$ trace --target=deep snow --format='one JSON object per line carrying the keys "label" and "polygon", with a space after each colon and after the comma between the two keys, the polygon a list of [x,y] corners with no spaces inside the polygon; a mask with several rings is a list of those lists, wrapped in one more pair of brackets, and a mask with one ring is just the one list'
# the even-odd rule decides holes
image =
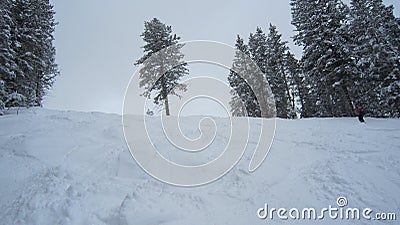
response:
{"label": "deep snow", "polygon": [[[36,109],[20,110],[20,114],[10,113],[0,117],[0,224],[294,224],[309,224],[314,221],[259,220],[256,211],[266,203],[272,207],[300,208],[309,207],[321,208],[336,204],[338,196],[346,196],[351,207],[370,208],[377,212],[394,212],[400,215],[400,119],[377,119],[367,118],[367,124],[361,124],[354,118],[305,119],[299,120],[277,120],[276,136],[270,152],[261,167],[252,174],[247,171],[252,152],[248,150],[237,166],[225,176],[211,184],[192,188],[181,188],[159,182],[144,172],[132,158],[125,143],[120,116],[112,114],[59,111]],[[396,221],[346,221],[326,219],[317,223],[326,224],[352,223],[357,224],[396,224]],[[197,129],[197,122],[188,119],[183,125]],[[249,141],[249,148],[256,145],[256,141]],[[255,119],[251,122],[256,125],[260,121]],[[155,122],[150,126],[158,126]]]}

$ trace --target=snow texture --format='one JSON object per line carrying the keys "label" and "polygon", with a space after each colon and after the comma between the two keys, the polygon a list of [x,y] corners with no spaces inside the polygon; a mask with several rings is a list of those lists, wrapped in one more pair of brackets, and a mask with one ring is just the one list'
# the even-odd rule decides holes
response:
{"label": "snow texture", "polygon": [[[259,220],[256,211],[266,203],[273,207],[313,207],[320,208],[335,204],[339,196],[346,196],[351,207],[368,207],[381,212],[398,212],[400,205],[400,120],[366,118],[367,124],[359,124],[357,118],[278,120],[275,139],[268,157],[259,169],[250,174],[246,171],[253,151],[247,151],[237,166],[224,177],[208,185],[192,188],[181,188],[162,183],[149,176],[133,160],[125,143],[120,116],[111,114],[57,111],[36,109],[20,110],[19,115],[8,110],[0,120],[0,224],[290,224],[294,222],[276,219],[272,221]],[[384,222],[360,220],[350,222],[354,224],[384,224]],[[340,224],[347,221],[324,220],[321,224]],[[254,149],[256,142],[254,137],[248,144],[249,149]],[[188,120],[186,126],[190,127],[198,122]],[[251,123],[256,126],[261,120],[252,118]],[[308,224],[312,222],[300,220],[295,224]],[[219,122],[227,119],[219,118]]]}

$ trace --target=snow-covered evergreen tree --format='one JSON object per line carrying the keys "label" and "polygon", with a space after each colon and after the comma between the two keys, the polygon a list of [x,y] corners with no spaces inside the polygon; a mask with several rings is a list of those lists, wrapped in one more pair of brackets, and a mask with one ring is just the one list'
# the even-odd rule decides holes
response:
{"label": "snow-covered evergreen tree", "polygon": [[46,90],[50,88],[58,72],[57,66],[55,62],[55,50],[53,42],[54,39],[53,34],[56,24],[54,17],[55,13],[52,6],[48,0],[15,0],[12,9],[12,15],[15,27],[12,33],[12,47],[15,52],[15,56],[14,60],[16,64],[15,79],[11,82],[6,84],[14,91],[22,95],[26,98],[25,102],[26,106],[40,106]]}
{"label": "snow-covered evergreen tree", "polygon": [[352,76],[353,69],[351,65],[352,61],[346,45],[345,31],[343,27],[345,26],[348,13],[348,8],[339,0],[291,0],[293,18],[292,23],[296,28],[297,33],[294,38],[295,42],[303,47],[302,65],[307,84],[309,87],[307,106],[305,108],[305,115],[310,116],[349,116],[353,114],[353,106],[349,90],[351,86]]}
{"label": "snow-covered evergreen tree", "polygon": [[15,78],[14,69],[15,71],[14,54],[13,50],[11,47],[11,32],[14,25],[11,12],[12,2],[11,0],[2,0],[0,7],[0,111],[5,108],[5,103],[9,90],[6,89],[6,82],[11,80]]}
{"label": "snow-covered evergreen tree", "polygon": [[304,78],[299,61],[295,57],[290,51],[287,51],[284,58],[285,62],[285,70],[289,81],[289,85],[292,98],[291,99],[291,105],[295,112],[295,113],[299,113],[300,117],[304,117],[303,112],[304,108],[308,105],[305,103],[306,99],[306,94],[308,91],[307,87],[304,82]]}
{"label": "snow-covered evergreen tree", "polygon": [[255,64],[257,65],[261,72],[262,73],[254,73],[254,76],[250,79],[252,83],[253,91],[259,94],[259,98],[264,98],[262,99],[258,99],[260,103],[260,107],[264,110],[261,111],[266,115],[260,115],[263,117],[267,117],[276,116],[276,109],[273,90],[265,86],[269,85],[271,87],[268,80],[266,75],[267,69],[267,58],[268,54],[267,45],[267,37],[263,30],[257,26],[255,34],[251,33],[249,37],[248,46],[250,57]]}
{"label": "snow-covered evergreen tree", "polygon": [[248,46],[250,54],[252,59],[258,66],[265,75],[267,64],[266,66],[267,60],[266,62],[267,54],[267,44],[266,46],[267,39],[266,35],[262,29],[262,28],[258,27],[257,26],[255,34],[251,33],[249,37]]}
{"label": "snow-covered evergreen tree", "polygon": [[281,118],[293,118],[295,113],[292,103],[292,98],[290,90],[290,83],[289,78],[285,70],[285,53],[288,51],[287,42],[282,41],[281,37],[282,35],[278,33],[276,26],[270,24],[269,31],[267,37],[266,44],[267,48],[265,73],[267,81],[268,81],[274,95],[277,113],[277,116]]}
{"label": "snow-covered evergreen tree", "polygon": [[[228,77],[228,81],[233,91],[231,92],[232,96],[230,103],[232,115],[236,116],[240,116],[261,117],[261,111],[260,106],[255,94],[252,89],[248,82],[252,81],[249,79],[254,79],[254,75],[256,74],[256,69],[254,63],[249,62],[249,51],[247,46],[242,38],[238,34],[235,46],[237,50],[235,56],[231,71]],[[242,76],[238,75],[241,74]]]}
{"label": "snow-covered evergreen tree", "polygon": [[143,96],[149,99],[154,94],[153,99],[155,104],[164,103],[165,111],[167,116],[170,115],[168,95],[178,95],[177,90],[186,91],[186,85],[179,83],[182,77],[188,74],[187,64],[182,61],[184,56],[180,51],[184,44],[177,44],[180,38],[176,34],[172,34],[172,27],[164,24],[156,18],[154,18],[150,21],[145,23],[145,29],[141,36],[146,44],[143,47],[145,55],[134,64],[138,65],[142,63],[143,67],[140,71],[140,81],[139,86],[145,89]]}
{"label": "snow-covered evergreen tree", "polygon": [[35,87],[35,92],[36,100],[35,105],[41,105],[43,98],[46,93],[46,91],[50,89],[59,73],[58,66],[55,58],[56,54],[56,50],[53,42],[55,39],[53,35],[57,24],[55,20],[55,15],[54,6],[50,4],[50,0],[41,0],[37,2],[35,13],[39,18],[37,22],[37,27],[42,31],[37,36],[40,41],[41,51],[37,54],[41,56],[41,63],[36,68],[34,83]]}
{"label": "snow-covered evergreen tree", "polygon": [[352,56],[355,60],[358,67],[356,83],[354,90],[356,96],[355,104],[364,108],[367,113],[372,116],[383,117],[400,117],[400,76],[400,27],[397,19],[393,15],[393,6],[386,7],[381,0],[351,0],[351,6],[350,23],[348,27],[348,32],[351,36],[351,48]]}
{"label": "snow-covered evergreen tree", "polygon": [[4,110],[5,106],[5,102],[7,94],[6,93],[5,86],[5,82],[2,80],[0,80],[0,115],[3,115],[2,110]]}
{"label": "snow-covered evergreen tree", "polygon": [[[281,35],[277,30],[276,26],[271,24],[267,36],[260,27],[257,27],[256,32],[250,34],[248,47],[251,58],[258,66],[261,70],[265,79],[268,83],[273,94],[275,103],[277,116],[283,118],[291,118],[295,117],[294,101],[292,93],[290,89],[290,78],[286,72],[285,65],[285,55],[288,50],[287,43],[281,40]],[[262,83],[262,79],[258,78],[252,78],[256,80],[261,79],[255,82],[257,84]]]}
{"label": "snow-covered evergreen tree", "polygon": [[297,28],[297,33],[295,37],[295,42],[303,47],[302,67],[305,77],[304,82],[309,89],[304,99],[303,112],[304,116],[354,116],[354,107],[362,107],[370,116],[385,117],[400,117],[400,110],[400,32],[399,19],[393,16],[393,7],[384,5],[382,0],[352,0],[349,8],[338,0],[325,0],[321,1],[313,0],[291,0],[293,18],[292,23]]}
{"label": "snow-covered evergreen tree", "polygon": [[230,91],[232,98],[231,96],[231,100],[229,102],[231,113],[232,116],[241,117],[248,116],[247,111],[244,104],[243,104],[242,100],[234,90],[232,90]]}

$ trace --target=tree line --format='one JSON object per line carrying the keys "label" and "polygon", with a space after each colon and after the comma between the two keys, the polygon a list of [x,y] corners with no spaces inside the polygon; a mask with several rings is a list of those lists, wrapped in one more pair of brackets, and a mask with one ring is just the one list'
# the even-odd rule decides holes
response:
{"label": "tree line", "polygon": [[55,78],[59,73],[55,58],[56,51],[53,42],[56,23],[54,18],[55,14],[53,7],[48,0],[2,0],[0,4],[0,66],[0,111],[6,107],[21,106],[29,107],[32,106],[41,106],[45,93],[52,85]]}
{"label": "tree line", "polygon": [[302,113],[303,117],[318,116],[353,116],[355,107],[362,107],[368,115],[376,117],[400,117],[400,19],[393,16],[393,6],[385,6],[381,0],[352,0],[348,6],[339,0],[308,1],[302,0],[291,0],[293,18],[292,23],[296,28],[297,33],[294,37],[294,41],[303,48],[303,53],[300,63],[302,82],[301,88],[305,94],[303,98]]}
{"label": "tree line", "polygon": [[[244,40],[238,34],[235,46],[237,50],[246,55],[246,58],[250,58],[263,73],[259,74],[255,73],[255,68],[251,68],[251,63],[236,56],[234,60],[233,67],[228,77],[228,81],[232,89],[232,98],[230,102],[231,109],[233,116],[240,116],[261,117],[261,106],[254,92],[259,92],[260,88],[253,84],[262,83],[262,78],[266,79],[271,89],[275,102],[276,112],[276,116],[282,118],[295,118],[300,108],[298,106],[301,101],[301,93],[297,88],[301,86],[301,82],[297,79],[300,75],[299,64],[293,54],[290,52],[286,42],[282,40],[281,35],[278,31],[276,26],[270,24],[268,34],[264,33],[261,27],[257,27],[256,32],[250,34],[247,45]],[[237,73],[245,74],[249,74],[245,79]],[[264,76],[261,78],[256,76]]]}
{"label": "tree line", "polygon": [[[304,117],[333,117],[354,116],[356,107],[363,108],[367,115],[375,117],[400,117],[400,19],[393,16],[393,6],[385,6],[381,0],[352,0],[348,6],[339,0],[291,0],[292,22],[296,29],[294,39],[295,43],[303,48],[301,59],[297,60],[290,51],[286,42],[281,40],[281,36],[274,25],[270,24],[269,31],[266,35],[259,26],[249,37],[247,45],[239,35],[236,41],[236,49],[249,55],[257,64],[263,72],[273,92],[276,104],[277,116],[283,118],[293,118],[297,115]],[[246,115],[259,117],[259,107],[253,93],[246,84],[235,72],[231,71],[228,79],[231,86],[234,90],[231,102],[232,114],[239,116]]]}
{"label": "tree line", "polygon": [[[228,80],[232,88],[231,111],[234,116],[242,116],[261,117],[261,106],[256,96],[257,88],[250,87],[248,78],[256,85],[261,78],[256,76],[249,76],[245,79],[237,74],[238,69],[250,75],[255,70],[243,57],[243,53],[256,63],[270,86],[275,100],[276,115],[281,118],[312,117],[338,117],[355,116],[355,108],[362,108],[367,115],[375,117],[400,117],[400,19],[393,15],[393,6],[385,6],[382,0],[351,0],[349,6],[340,0],[291,0],[292,24],[295,28],[294,42],[303,48],[300,60],[296,58],[274,25],[270,24],[267,34],[259,27],[249,35],[247,44],[238,34],[235,46],[240,54],[236,54]],[[146,23],[142,36],[146,44],[144,48],[146,54],[136,64],[146,64],[145,60],[151,55],[166,47],[176,44],[179,37],[172,33],[171,27],[164,24],[156,18]],[[168,106],[168,95],[188,72],[185,63],[167,75],[163,75],[153,86],[155,80],[149,79],[149,74],[141,73],[140,86],[146,88],[144,96],[150,98],[151,93],[155,93],[153,97],[156,104],[163,99]],[[144,66],[156,65],[158,71],[167,71],[161,66],[163,62],[153,61]],[[182,54],[177,54],[175,59],[176,63],[183,58]],[[174,49],[178,52],[182,45]]]}

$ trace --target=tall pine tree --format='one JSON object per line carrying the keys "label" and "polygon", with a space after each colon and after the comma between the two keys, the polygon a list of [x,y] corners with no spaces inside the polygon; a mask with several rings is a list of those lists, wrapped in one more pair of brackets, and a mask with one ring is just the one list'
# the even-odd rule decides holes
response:
{"label": "tall pine tree", "polygon": [[249,62],[249,54],[248,48],[243,39],[238,35],[237,37],[235,46],[237,50],[235,56],[231,71],[228,77],[228,81],[233,90],[231,91],[232,97],[230,103],[232,115],[238,116],[261,117],[261,109],[258,101],[255,94],[252,89],[248,82],[251,79],[253,79],[257,68],[254,67],[254,63]]}
{"label": "tall pine tree", "polygon": [[352,63],[351,57],[346,46],[343,42],[346,41],[345,33],[343,28],[346,23],[348,8],[339,0],[291,0],[293,18],[292,23],[296,28],[297,33],[294,38],[295,42],[299,45],[303,46],[302,66],[306,81],[309,88],[307,104],[305,108],[305,115],[310,116],[351,116],[353,113],[353,106],[349,90],[351,86],[353,68],[350,64]]}
{"label": "tall pine tree", "polygon": [[187,64],[182,61],[184,56],[180,51],[184,44],[177,44],[180,38],[176,34],[172,34],[172,27],[164,24],[156,18],[154,18],[150,21],[145,23],[145,29],[141,36],[146,43],[143,47],[145,55],[134,64],[139,65],[144,65],[140,71],[140,81],[139,86],[145,89],[143,96],[147,98],[153,97],[154,103],[157,104],[164,103],[165,111],[167,116],[170,115],[168,95],[178,95],[177,91],[179,90],[186,91],[186,85],[179,83],[182,77],[188,74]]}
{"label": "tall pine tree", "polygon": [[53,35],[56,24],[54,17],[55,13],[52,6],[48,0],[15,0],[12,11],[15,28],[12,35],[12,47],[15,52],[15,62],[17,66],[15,73],[16,79],[9,84],[14,91],[22,95],[26,98],[26,106],[40,106],[46,90],[50,88],[58,72],[58,68],[55,62],[55,49],[53,43],[54,38]]}
{"label": "tall pine tree", "polygon": [[[253,91],[259,94],[259,98],[263,98],[257,100],[261,103],[260,106],[263,110],[260,110],[266,115],[260,115],[263,117],[267,117],[276,116],[277,112],[274,97],[274,91],[271,87],[270,81],[266,75],[267,69],[267,58],[268,54],[267,43],[267,37],[263,30],[257,26],[255,34],[251,33],[249,37],[248,46],[250,57],[252,60],[258,67],[261,72],[259,73],[254,73],[254,76],[250,78],[252,85]],[[269,85],[269,87],[265,86]]]}
{"label": "tall pine tree", "polygon": [[278,33],[276,26],[270,24],[269,31],[266,42],[267,49],[266,58],[266,65],[265,74],[274,95],[277,112],[277,116],[281,118],[293,118],[295,113],[294,111],[291,93],[290,90],[290,83],[289,78],[285,70],[285,53],[288,51],[287,42],[282,41],[281,37],[282,35]]}
{"label": "tall pine tree", "polygon": [[6,85],[6,81],[9,81],[15,78],[14,69],[15,71],[14,52],[11,46],[11,33],[14,26],[14,23],[12,19],[11,9],[12,5],[12,0],[2,0],[0,7],[0,68],[0,110],[4,109],[8,94],[9,94],[10,90],[7,90]]}
{"label": "tall pine tree", "polygon": [[0,107],[23,106],[37,106],[41,105],[45,91],[50,88],[56,76],[59,72],[55,61],[54,33],[56,24],[54,17],[55,13],[52,6],[48,0],[4,0],[1,2],[0,15],[0,24],[1,28],[0,35],[1,39],[0,44]]}
{"label": "tall pine tree", "polygon": [[291,100],[291,104],[296,114],[299,114],[301,118],[304,117],[303,111],[306,111],[305,107],[307,106],[306,102],[306,95],[308,91],[307,87],[304,82],[304,78],[299,61],[295,57],[290,51],[287,51],[284,58],[285,64],[285,69],[289,82],[290,89],[292,97]]}
{"label": "tall pine tree", "polygon": [[393,6],[386,7],[381,0],[352,0],[351,5],[350,22],[347,30],[351,37],[351,53],[357,65],[358,70],[354,72],[357,75],[356,84],[354,88],[355,104],[364,108],[369,115],[379,117],[400,117],[400,54],[399,50],[400,42],[400,29],[398,21],[393,15]]}

